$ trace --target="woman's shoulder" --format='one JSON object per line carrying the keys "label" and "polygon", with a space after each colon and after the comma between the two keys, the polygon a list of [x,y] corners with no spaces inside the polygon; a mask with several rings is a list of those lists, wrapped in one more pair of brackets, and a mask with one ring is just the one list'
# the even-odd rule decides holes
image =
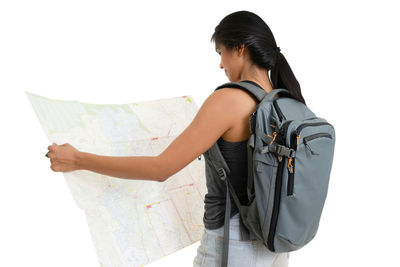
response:
{"label": "woman's shoulder", "polygon": [[236,110],[245,115],[252,113],[258,104],[258,100],[250,93],[242,89],[227,87],[226,88],[222,88],[215,91],[211,94],[219,102],[223,101],[225,104],[232,105]]}

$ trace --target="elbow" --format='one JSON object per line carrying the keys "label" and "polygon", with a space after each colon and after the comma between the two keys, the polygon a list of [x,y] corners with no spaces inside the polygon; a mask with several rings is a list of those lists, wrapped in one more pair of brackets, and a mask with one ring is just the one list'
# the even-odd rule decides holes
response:
{"label": "elbow", "polygon": [[156,181],[160,182],[160,183],[164,182],[169,178],[165,177],[159,177]]}
{"label": "elbow", "polygon": [[161,173],[157,175],[155,179],[154,180],[158,181],[156,182],[161,182],[161,183],[167,180],[163,174],[162,176],[162,170]]}
{"label": "elbow", "polygon": [[159,182],[165,182],[168,178],[172,176],[173,175],[169,174],[167,169],[165,168],[160,167],[158,172],[157,179],[155,179]]}
{"label": "elbow", "polygon": [[171,176],[168,175],[162,174],[158,176],[157,177],[156,181],[160,182],[164,182]]}
{"label": "elbow", "polygon": [[158,156],[154,158],[155,161],[153,166],[154,166],[153,172],[154,170],[154,176],[152,177],[155,177],[154,180],[160,182],[165,182],[171,175],[168,174],[168,170],[164,164],[163,163],[162,158],[159,157],[161,156]]}

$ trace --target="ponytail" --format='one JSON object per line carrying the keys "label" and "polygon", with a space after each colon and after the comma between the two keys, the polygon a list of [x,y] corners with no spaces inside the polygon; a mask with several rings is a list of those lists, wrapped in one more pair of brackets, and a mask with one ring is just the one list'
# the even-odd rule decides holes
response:
{"label": "ponytail", "polygon": [[274,89],[279,88],[283,88],[287,89],[294,98],[306,105],[305,101],[301,93],[300,85],[295,76],[291,68],[283,54],[280,52],[280,48],[278,46],[276,49],[276,58],[275,65],[271,69],[271,79],[272,85]]}

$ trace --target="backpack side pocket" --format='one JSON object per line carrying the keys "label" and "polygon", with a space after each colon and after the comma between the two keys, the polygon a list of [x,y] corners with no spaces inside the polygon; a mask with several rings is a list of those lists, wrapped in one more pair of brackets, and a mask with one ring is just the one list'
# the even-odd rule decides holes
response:
{"label": "backpack side pocket", "polygon": [[274,200],[275,189],[277,174],[278,166],[278,162],[275,154],[267,152],[268,153],[260,153],[256,157],[254,163],[254,186],[256,202],[261,204],[257,205],[259,216],[261,229],[263,229],[263,235],[265,242],[268,238],[268,231],[265,231],[265,229],[269,229],[271,221],[270,219],[272,215]]}

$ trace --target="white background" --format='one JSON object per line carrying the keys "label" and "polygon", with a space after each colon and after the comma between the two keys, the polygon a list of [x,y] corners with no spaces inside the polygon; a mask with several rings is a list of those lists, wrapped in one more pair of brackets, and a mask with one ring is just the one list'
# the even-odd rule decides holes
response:
{"label": "white background", "polygon": [[[308,106],[319,116],[325,118],[335,126],[337,138],[329,191],[318,234],[312,242],[301,250],[291,253],[290,266],[400,266],[400,261],[397,255],[400,248],[399,192],[400,186],[398,121],[399,107],[399,19],[395,1],[296,1],[195,1],[41,1],[12,1],[0,1],[0,69],[1,115],[0,266],[99,266],[97,258],[82,210],[75,205],[62,174],[51,171],[49,159],[44,157],[49,143],[26,96],[25,90],[54,99],[75,100],[91,103],[112,103],[119,104],[188,95],[192,95],[199,107],[216,86],[228,81],[223,71],[219,67],[219,58],[210,39],[215,27],[224,16],[239,10],[250,10],[262,17],[271,29],[277,42],[299,81]],[[147,266],[192,266],[198,242]]]}

